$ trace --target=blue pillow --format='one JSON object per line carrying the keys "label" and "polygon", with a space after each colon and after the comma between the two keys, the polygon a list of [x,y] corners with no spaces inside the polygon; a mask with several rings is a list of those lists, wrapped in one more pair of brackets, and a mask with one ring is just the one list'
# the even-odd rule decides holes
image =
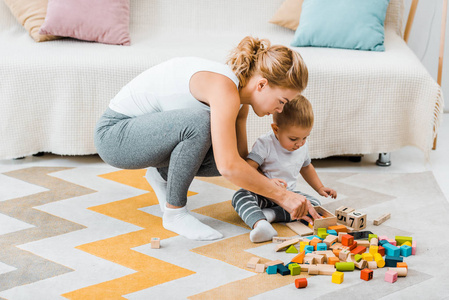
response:
{"label": "blue pillow", "polygon": [[299,47],[327,47],[360,50],[385,51],[384,42],[384,24],[387,8],[390,0],[304,0],[300,17],[300,22],[291,45]]}

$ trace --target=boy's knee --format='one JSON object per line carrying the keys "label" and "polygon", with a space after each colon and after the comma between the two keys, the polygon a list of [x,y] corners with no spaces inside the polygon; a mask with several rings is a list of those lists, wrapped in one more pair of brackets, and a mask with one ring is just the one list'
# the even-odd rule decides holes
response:
{"label": "boy's knee", "polygon": [[250,192],[244,189],[239,189],[233,196],[232,200],[231,202],[233,207],[235,208],[236,206],[237,201],[243,197],[248,195],[249,193]]}

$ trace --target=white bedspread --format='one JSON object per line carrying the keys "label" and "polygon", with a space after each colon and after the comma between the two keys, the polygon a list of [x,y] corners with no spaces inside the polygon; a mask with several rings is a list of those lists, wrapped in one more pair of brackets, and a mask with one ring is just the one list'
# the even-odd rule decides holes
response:
{"label": "white bedspread", "polygon": [[[155,1],[131,0],[131,46],[114,46],[66,39],[36,44],[16,21],[1,0],[0,9],[0,159],[18,157],[42,151],[68,155],[81,155],[97,153],[93,143],[93,129],[97,120],[120,88],[145,69],[174,56],[198,56],[224,62],[229,51],[246,35],[268,38],[275,44],[289,44],[295,33],[267,22],[283,1],[235,0],[228,1],[210,0],[159,0]],[[413,145],[427,153],[431,149],[434,133],[441,117],[443,104],[441,90],[399,35],[401,23],[394,18],[402,6],[401,1],[392,0],[386,23],[386,51],[382,53],[320,48],[296,48],[302,55],[309,69],[310,79],[305,94],[313,104],[316,120],[310,139],[310,151],[313,158],[344,154],[361,154],[393,151],[407,145]],[[260,118],[250,115],[248,127],[249,147],[260,134],[269,130],[270,118]]]}

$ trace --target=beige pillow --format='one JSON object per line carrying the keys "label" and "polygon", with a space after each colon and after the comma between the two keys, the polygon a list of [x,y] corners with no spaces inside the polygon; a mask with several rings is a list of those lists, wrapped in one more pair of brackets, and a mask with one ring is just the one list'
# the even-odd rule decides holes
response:
{"label": "beige pillow", "polygon": [[301,11],[303,0],[285,0],[280,7],[276,12],[269,22],[278,25],[292,30],[296,30],[299,24],[299,22]]}
{"label": "beige pillow", "polygon": [[5,0],[6,5],[8,6],[14,16],[19,22],[29,33],[32,38],[37,42],[47,41],[57,39],[61,38],[59,37],[48,35],[41,35],[38,33],[41,26],[44,22],[46,16],[48,0]]}

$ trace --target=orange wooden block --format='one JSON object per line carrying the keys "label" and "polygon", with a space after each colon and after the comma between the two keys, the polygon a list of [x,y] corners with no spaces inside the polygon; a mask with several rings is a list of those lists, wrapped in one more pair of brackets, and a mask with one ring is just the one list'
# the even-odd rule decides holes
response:
{"label": "orange wooden block", "polygon": [[304,257],[305,255],[305,251],[303,251],[301,252],[292,259],[291,262],[294,262],[299,264],[303,264]]}
{"label": "orange wooden block", "polygon": [[354,242],[354,237],[351,235],[347,234],[343,236],[342,237],[342,242],[341,240],[342,245],[350,247],[348,246],[351,246]]}
{"label": "orange wooden block", "polygon": [[398,262],[396,267],[399,268],[407,268],[408,269],[407,263],[403,262]]}
{"label": "orange wooden block", "polygon": [[365,253],[367,248],[366,248],[362,246],[357,246],[356,248],[351,251],[351,253],[356,254],[360,254]]}
{"label": "orange wooden block", "polygon": [[367,268],[366,268],[361,271],[361,273],[360,278],[364,280],[368,281],[372,279],[373,279],[373,271]]}
{"label": "orange wooden block", "polygon": [[342,249],[336,249],[338,248],[332,250],[334,254],[334,255],[338,257],[341,250]]}
{"label": "orange wooden block", "polygon": [[295,284],[296,288],[303,288],[307,287],[307,279],[305,278],[298,278],[295,280]]}
{"label": "orange wooden block", "polygon": [[339,232],[347,232],[347,230],[346,226],[342,225],[333,225],[335,226],[330,226],[329,225],[328,230],[334,230],[338,233]]}
{"label": "orange wooden block", "polygon": [[316,249],[317,244],[323,242],[318,238],[314,238],[310,241],[309,245],[312,245],[314,248],[315,251]]}
{"label": "orange wooden block", "polygon": [[328,260],[327,259],[329,265],[336,265],[334,264],[340,261],[338,257],[329,257]]}
{"label": "orange wooden block", "polygon": [[350,251],[356,248],[358,245],[357,241],[354,241],[352,245],[349,246],[349,249]]}

